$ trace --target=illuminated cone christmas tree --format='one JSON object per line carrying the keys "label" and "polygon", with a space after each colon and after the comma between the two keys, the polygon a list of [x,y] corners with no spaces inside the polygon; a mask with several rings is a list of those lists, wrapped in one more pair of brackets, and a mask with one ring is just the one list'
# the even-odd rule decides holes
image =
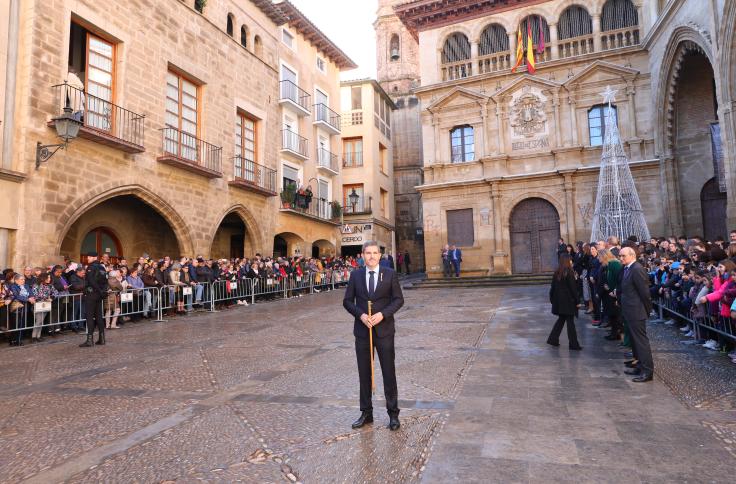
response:
{"label": "illuminated cone christmas tree", "polygon": [[616,236],[622,241],[633,235],[637,237],[639,241],[648,241],[650,236],[638,195],[630,169],[628,159],[622,144],[616,122],[616,115],[612,107],[616,92],[608,86],[603,94],[604,101],[608,106],[605,117],[605,128],[597,196],[592,226],[591,241],[604,240],[611,236]]}

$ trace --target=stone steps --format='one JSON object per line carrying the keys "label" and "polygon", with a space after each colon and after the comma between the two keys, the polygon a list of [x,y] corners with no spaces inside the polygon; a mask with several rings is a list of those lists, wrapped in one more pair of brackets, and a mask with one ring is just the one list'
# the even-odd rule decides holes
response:
{"label": "stone steps", "polygon": [[550,284],[551,274],[543,273],[545,274],[521,275],[503,275],[480,277],[445,278],[431,279],[426,279],[413,282],[404,286],[407,289],[444,288],[466,288],[527,286],[544,285]]}

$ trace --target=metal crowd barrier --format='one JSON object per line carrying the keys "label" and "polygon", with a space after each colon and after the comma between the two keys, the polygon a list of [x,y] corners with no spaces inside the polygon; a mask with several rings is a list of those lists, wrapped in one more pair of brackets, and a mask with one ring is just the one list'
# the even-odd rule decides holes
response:
{"label": "metal crowd barrier", "polygon": [[225,280],[212,282],[212,304],[230,301],[253,300],[254,291],[253,286],[253,282],[254,280],[246,278],[240,278],[235,281],[229,281]]}
{"label": "metal crowd barrier", "polygon": [[31,330],[35,327],[39,328],[58,327],[65,325],[82,330],[86,325],[86,313],[81,294],[69,294],[61,295],[52,301],[32,303],[22,303],[20,306],[11,302],[11,304],[0,308],[0,334],[5,333],[21,332],[27,330]]}
{"label": "metal crowd barrier", "polygon": [[[666,313],[673,315],[691,324],[695,335],[696,339],[703,339],[704,330],[715,332],[725,337],[736,341],[736,323],[732,318],[723,316],[710,314],[704,317],[695,318],[690,315],[685,315],[679,310],[678,305],[679,300],[668,297],[659,297],[654,300],[654,304],[658,307],[658,311],[659,321],[664,321]],[[706,308],[706,312],[711,313],[711,303],[707,303]],[[720,303],[718,303],[718,312],[720,312]]]}

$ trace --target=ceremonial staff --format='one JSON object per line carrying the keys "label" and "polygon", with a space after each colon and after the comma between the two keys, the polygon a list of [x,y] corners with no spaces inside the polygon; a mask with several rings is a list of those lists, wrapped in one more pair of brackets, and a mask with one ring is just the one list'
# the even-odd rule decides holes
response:
{"label": "ceremonial staff", "polygon": [[[375,388],[374,365],[373,337],[372,330],[372,324],[369,328],[369,338],[370,352],[371,374],[371,384],[372,394],[375,394]],[[368,301],[368,314],[369,320],[372,316],[372,301]]]}

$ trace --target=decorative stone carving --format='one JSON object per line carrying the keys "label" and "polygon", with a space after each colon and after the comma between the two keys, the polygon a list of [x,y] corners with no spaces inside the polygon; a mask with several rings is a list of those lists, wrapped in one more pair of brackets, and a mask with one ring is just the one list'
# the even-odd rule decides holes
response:
{"label": "decorative stone carving", "polygon": [[511,125],[513,129],[513,133],[515,137],[531,138],[546,133],[546,124],[547,118],[544,109],[544,103],[539,95],[535,94],[528,86],[524,87],[522,95],[513,101],[511,105]]}

